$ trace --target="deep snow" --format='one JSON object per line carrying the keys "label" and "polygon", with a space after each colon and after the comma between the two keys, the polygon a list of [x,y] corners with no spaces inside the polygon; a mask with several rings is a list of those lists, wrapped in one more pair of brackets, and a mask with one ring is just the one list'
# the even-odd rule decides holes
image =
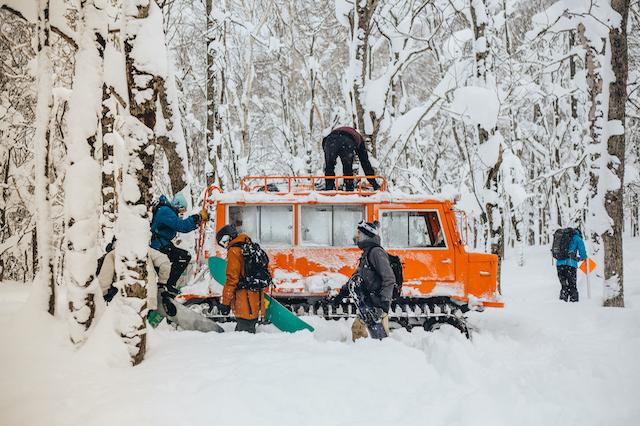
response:
{"label": "deep snow", "polygon": [[[235,333],[207,334],[160,329],[150,331],[147,361],[135,368],[113,366],[113,353],[105,339],[91,339],[83,349],[72,354],[64,325],[26,308],[27,285],[0,283],[0,425],[250,425],[493,425],[638,425],[640,417],[640,326],[640,266],[632,254],[640,252],[640,239],[626,241],[626,309],[600,308],[601,289],[593,289],[592,299],[587,301],[584,283],[580,284],[581,303],[568,305],[557,300],[559,288],[546,246],[526,249],[527,265],[518,268],[515,255],[505,263],[503,288],[506,308],[472,314],[473,338],[470,342],[450,328],[433,333],[396,331],[386,340],[350,342],[348,323],[311,319],[317,333],[282,334],[266,326],[255,336]],[[108,315],[99,325],[107,328]]]}

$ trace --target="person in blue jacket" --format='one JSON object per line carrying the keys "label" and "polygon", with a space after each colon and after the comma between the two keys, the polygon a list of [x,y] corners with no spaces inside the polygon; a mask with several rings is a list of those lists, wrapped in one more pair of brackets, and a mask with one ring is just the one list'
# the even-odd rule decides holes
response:
{"label": "person in blue jacket", "polygon": [[572,302],[578,302],[579,297],[577,287],[577,274],[578,262],[587,259],[587,254],[580,229],[575,229],[575,232],[569,244],[568,248],[569,258],[556,260],[556,264],[558,276],[561,284],[560,300]]}
{"label": "person in blue jacket", "polygon": [[187,207],[186,201],[183,195],[178,193],[170,203],[166,196],[162,195],[155,210],[151,224],[151,228],[152,236],[150,246],[155,249],[167,255],[171,263],[171,271],[166,284],[167,289],[170,293],[177,294],[178,292],[175,286],[180,276],[186,269],[191,259],[191,255],[186,251],[175,246],[172,241],[178,232],[183,233],[188,233],[194,231],[199,225],[201,221],[208,220],[208,215],[205,209],[201,213],[192,215],[186,218],[182,219],[179,214],[185,211]]}

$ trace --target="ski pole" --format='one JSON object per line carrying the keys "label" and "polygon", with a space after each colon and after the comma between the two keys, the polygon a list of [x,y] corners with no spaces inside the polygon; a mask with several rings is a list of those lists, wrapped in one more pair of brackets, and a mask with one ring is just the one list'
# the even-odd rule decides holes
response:
{"label": "ski pole", "polygon": [[587,289],[587,294],[589,299],[591,299],[591,293],[590,276],[589,278],[590,272],[589,258],[588,255],[586,261],[585,259],[586,265],[586,269]]}

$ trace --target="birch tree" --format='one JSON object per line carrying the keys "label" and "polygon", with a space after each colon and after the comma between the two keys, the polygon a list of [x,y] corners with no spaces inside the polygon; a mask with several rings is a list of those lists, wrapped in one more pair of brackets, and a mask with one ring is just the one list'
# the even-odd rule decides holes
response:
{"label": "birch tree", "polygon": [[[128,349],[133,365],[137,365],[145,358],[146,344],[147,253],[150,236],[149,228],[154,155],[158,133],[165,137],[172,128],[161,121],[169,116],[166,101],[162,112],[163,104],[161,91],[166,91],[163,78],[169,74],[162,22],[162,13],[155,1],[128,1],[123,1],[125,25],[124,46],[129,105],[128,114],[120,121],[122,140],[116,145],[120,151],[116,156],[122,159],[122,171],[118,181],[118,215],[116,223],[116,235],[119,242],[116,246],[116,270],[118,277],[118,285],[123,295],[120,299],[120,318],[118,329]],[[150,56],[148,52],[160,52],[164,54]]]}
{"label": "birch tree", "polygon": [[102,104],[101,115],[102,147],[102,208],[101,225],[102,247],[110,243],[115,235],[115,224],[118,210],[117,175],[118,164],[115,157],[115,144],[119,141],[115,126],[117,117],[125,115],[128,105],[127,80],[126,82],[124,49],[122,37],[123,33],[122,0],[116,0],[107,3],[103,12],[109,29],[105,44],[103,64]]}
{"label": "birch tree", "polygon": [[222,160],[222,148],[223,136],[222,115],[220,111],[226,99],[225,90],[226,71],[225,58],[227,19],[225,13],[225,2],[221,1],[214,6],[214,0],[206,0],[207,34],[206,97],[207,101],[206,124],[208,156],[211,167],[207,183],[212,184],[222,185],[220,164]]}
{"label": "birch tree", "polygon": [[104,39],[101,33],[103,21],[101,13],[95,6],[94,2],[87,2],[81,5],[80,14],[79,49],[76,55],[76,63],[69,114],[68,155],[69,165],[65,179],[65,212],[66,234],[65,279],[67,289],[71,340],[77,344],[85,341],[96,316],[97,300],[102,294],[95,278],[97,264],[100,208],[101,168],[96,160],[97,150],[102,140],[99,130],[102,98],[102,59],[104,52]]}
{"label": "birch tree", "polygon": [[47,310],[50,314],[54,314],[55,306],[55,288],[51,247],[52,232],[50,216],[51,208],[49,194],[49,168],[48,163],[51,133],[49,127],[53,102],[52,91],[52,72],[50,43],[49,0],[39,0],[38,5],[37,35],[38,43],[37,52],[38,70],[37,74],[38,82],[38,97],[36,111],[36,126],[34,138],[35,156],[35,191],[34,195],[37,207],[37,232],[38,274],[36,286],[42,289],[46,295]]}
{"label": "birch tree", "polygon": [[610,57],[613,79],[610,83],[608,106],[608,130],[603,138],[603,146],[606,142],[606,149],[605,154],[608,158],[606,163],[607,173],[604,177],[609,181],[604,196],[604,204],[607,214],[611,220],[609,228],[603,234],[604,249],[605,253],[604,272],[605,285],[604,306],[624,307],[623,243],[622,239],[624,219],[623,206],[624,201],[623,197],[625,161],[625,133],[627,94],[628,64],[627,35],[627,26],[630,4],[630,0],[611,0],[611,7],[620,16],[620,21],[611,25],[608,34],[611,51]]}

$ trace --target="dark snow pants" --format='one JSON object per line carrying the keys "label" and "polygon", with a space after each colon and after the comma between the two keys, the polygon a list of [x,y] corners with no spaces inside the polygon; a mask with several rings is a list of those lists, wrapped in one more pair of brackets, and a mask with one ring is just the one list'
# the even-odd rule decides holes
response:
{"label": "dark snow pants", "polygon": [[[325,158],[325,176],[335,176],[335,168],[338,156],[340,158],[342,165],[344,176],[353,176],[353,164],[355,153],[356,143],[351,137],[341,134],[330,134],[324,139],[322,144]],[[326,179],[325,186],[325,190],[335,190],[335,179]],[[346,191],[354,191],[354,186],[353,179],[345,179]]]}
{"label": "dark snow pants", "polygon": [[251,320],[239,318],[236,318],[236,324],[235,331],[241,332],[240,331],[248,332],[254,334],[256,333],[256,327],[258,320],[256,319]]}
{"label": "dark snow pants", "polygon": [[562,266],[557,266],[557,271],[561,286],[560,295],[560,300],[572,302],[578,302],[579,297],[577,287],[577,269],[573,267],[565,265],[560,265]]}
{"label": "dark snow pants", "polygon": [[167,255],[171,263],[171,269],[169,278],[166,284],[170,288],[174,288],[178,280],[187,267],[191,259],[191,255],[185,250],[179,248],[170,243],[168,245],[159,249],[159,251]]}

